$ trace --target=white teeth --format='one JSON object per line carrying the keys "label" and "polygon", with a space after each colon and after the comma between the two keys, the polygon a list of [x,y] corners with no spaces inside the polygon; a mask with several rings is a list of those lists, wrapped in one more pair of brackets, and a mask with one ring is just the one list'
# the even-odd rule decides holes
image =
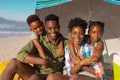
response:
{"label": "white teeth", "polygon": [[55,36],[57,34],[51,34],[51,36]]}
{"label": "white teeth", "polygon": [[74,39],[77,41],[79,41],[79,39]]}

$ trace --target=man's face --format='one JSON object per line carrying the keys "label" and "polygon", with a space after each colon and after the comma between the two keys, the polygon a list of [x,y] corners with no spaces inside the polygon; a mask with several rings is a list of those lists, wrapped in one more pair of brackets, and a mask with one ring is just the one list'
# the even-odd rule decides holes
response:
{"label": "man's face", "polygon": [[42,35],[44,30],[43,26],[39,21],[35,21],[30,24],[30,29],[33,33],[34,32],[39,35]]}
{"label": "man's face", "polygon": [[56,40],[58,38],[59,34],[59,27],[56,21],[52,20],[48,21],[47,21],[45,25],[45,28],[49,39],[54,40]]}

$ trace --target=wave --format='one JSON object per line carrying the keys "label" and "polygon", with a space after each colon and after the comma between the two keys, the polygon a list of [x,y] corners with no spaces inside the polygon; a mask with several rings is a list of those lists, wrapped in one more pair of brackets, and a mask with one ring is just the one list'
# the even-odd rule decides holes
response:
{"label": "wave", "polygon": [[22,31],[24,32],[19,31],[21,32],[13,31],[0,31],[0,34],[30,34],[30,32]]}
{"label": "wave", "polygon": [[21,32],[13,31],[0,31],[0,38],[6,37],[19,36],[26,35],[30,35],[30,32],[24,32],[26,31]]}
{"label": "wave", "polygon": [[3,24],[5,25],[1,24],[0,23],[0,28],[15,28],[15,25],[11,25]]}

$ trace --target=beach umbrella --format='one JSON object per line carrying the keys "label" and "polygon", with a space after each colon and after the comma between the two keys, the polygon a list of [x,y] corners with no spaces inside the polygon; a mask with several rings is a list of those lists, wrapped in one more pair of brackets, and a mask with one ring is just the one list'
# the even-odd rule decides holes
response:
{"label": "beach umbrella", "polygon": [[[36,8],[35,13],[36,11],[36,13],[41,19],[42,20],[44,21],[45,16],[52,13],[58,15],[60,18],[61,32],[65,35],[63,36],[68,36],[68,28],[67,30],[68,23],[70,20],[71,19],[76,17],[80,17],[87,21],[91,20],[96,21],[96,20],[99,21],[105,22],[105,29],[103,37],[106,41],[109,48],[110,53],[120,53],[120,46],[119,48],[120,44],[120,5],[118,4],[116,5],[115,1],[114,4],[112,3],[108,3],[114,1],[116,0],[113,0],[112,1],[108,0],[72,0],[72,1],[59,5],[51,7],[41,8],[43,9]],[[118,1],[120,0],[117,0],[116,1],[120,2]]]}

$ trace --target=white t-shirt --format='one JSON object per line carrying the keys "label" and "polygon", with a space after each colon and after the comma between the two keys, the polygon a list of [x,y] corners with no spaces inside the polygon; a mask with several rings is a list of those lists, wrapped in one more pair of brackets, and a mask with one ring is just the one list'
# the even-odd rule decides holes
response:
{"label": "white t-shirt", "polygon": [[39,37],[37,36],[40,36],[35,33],[36,32],[31,32],[31,37],[32,41],[34,39],[39,39]]}

